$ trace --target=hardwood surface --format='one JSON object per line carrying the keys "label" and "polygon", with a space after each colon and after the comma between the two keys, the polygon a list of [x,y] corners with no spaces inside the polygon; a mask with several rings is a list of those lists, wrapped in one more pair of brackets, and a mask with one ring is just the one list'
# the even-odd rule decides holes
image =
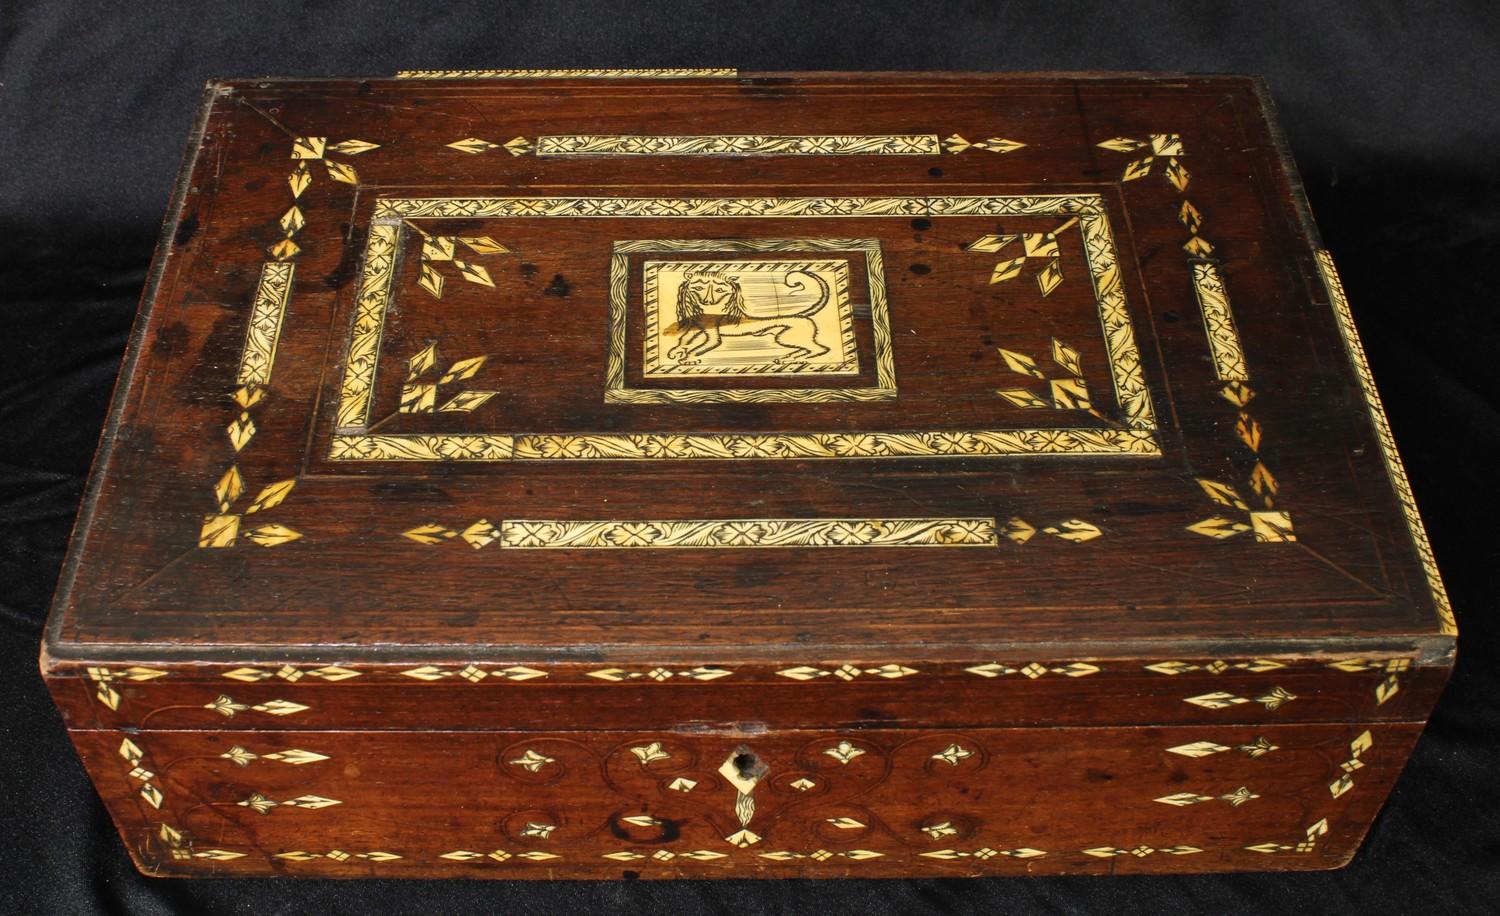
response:
{"label": "hardwood surface", "polygon": [[[1130,80],[824,77],[657,83],[265,82],[216,86],[155,298],[145,318],[58,612],[52,651],[67,655],[93,644],[298,645],[336,643],[563,646],[877,646],[898,630],[909,641],[1051,642],[1064,632],[1097,639],[1419,637],[1437,629],[1431,601],[1314,263],[1312,239],[1252,83],[1238,78]],[[501,462],[358,462],[330,460],[334,408],[373,204],[391,196],[808,197],[1098,194],[1119,248],[1119,275],[1158,429],[1161,455]],[[1063,284],[1043,298],[1030,275],[988,284],[1000,253],[964,251],[983,234],[1050,231],[1064,218],[933,216],[852,219],[690,218],[414,220],[421,231],[490,237],[515,253],[471,257],[492,276],[494,289],[449,276],[441,301],[416,286],[418,235],[406,232],[371,414],[390,433],[770,433],[1119,427],[1105,349],[1076,227],[1059,238]],[[609,405],[603,401],[610,245],[618,239],[727,238],[878,238],[884,251],[899,398],[870,403]],[[412,543],[401,533],[429,523],[460,530],[480,519],[765,519],[802,518],[1022,518],[1038,528],[1077,518],[1105,533],[1084,544],[1043,536],[989,550],[526,551]],[[1256,457],[1235,434],[1236,407],[1220,395],[1190,277],[1182,204],[1195,206],[1226,282],[1257,397],[1248,405],[1297,542],[1264,544],[1194,535],[1185,526],[1238,511],[1207,499],[1196,478],[1229,483],[1245,497]],[[1015,139],[1023,149],[926,155],[547,157],[459,152],[444,145],[478,135],[493,142],[558,133],[743,134],[925,133]],[[299,163],[310,165],[293,284],[270,385],[250,413],[257,433],[238,453],[224,430],[241,411],[230,401],[258,276],[293,199],[287,179]],[[234,464],[246,481],[238,512],[268,483],[296,479],[294,492],[260,518],[303,535],[278,547],[197,548],[204,516],[215,512],[214,484]],[[1076,411],[1020,410],[993,392],[1029,384],[995,352],[998,346],[1044,360],[1053,337],[1076,349],[1103,421]],[[444,360],[489,356],[467,387],[501,392],[473,413],[395,414],[407,361],[431,339]],[[1099,142],[1177,132],[1191,184],[1180,193],[1160,173],[1120,181],[1137,154],[1100,149]],[[380,148],[321,161],[288,159],[296,136],[367,140]],[[326,165],[355,168],[356,186],[331,179]]]}
{"label": "hardwood surface", "polygon": [[[269,727],[386,729],[555,728],[561,723],[590,728],[652,728],[670,718],[674,724],[749,730],[817,725],[844,728],[879,726],[1075,726],[1249,722],[1409,721],[1422,720],[1448,674],[1441,664],[1408,668],[1409,659],[1183,657],[1117,660],[970,657],[968,665],[899,664],[889,657],[820,662],[798,655],[777,666],[700,666],[661,658],[658,665],[512,665],[462,660],[399,666],[225,665],[149,668],[143,680],[114,667],[102,685],[86,672],[56,681],[68,691],[59,697],[71,728],[253,730]],[[306,707],[281,717],[255,713],[227,715],[212,705],[223,695],[242,706],[292,700]],[[1259,702],[1279,690],[1292,696],[1281,703]],[[106,685],[116,696],[114,709],[99,696]]]}
{"label": "hardwood surface", "polygon": [[[137,863],[147,874],[390,877],[583,878],[931,876],[1170,872],[1331,868],[1347,861],[1390,788],[1420,727],[1325,724],[1301,726],[1160,728],[783,731],[762,735],[613,732],[265,732],[252,737],[160,731],[134,738],[160,779],[174,826],[165,834],[108,732],[78,733],[78,743]],[[745,794],[720,770],[738,759],[759,771]],[[1168,751],[1206,741],[1227,749],[1201,758]],[[1349,785],[1335,798],[1329,790],[1348,774]],[[741,821],[742,794],[751,798],[750,817]],[[1352,759],[1363,765],[1350,776],[1342,766]]]}
{"label": "hardwood surface", "polygon": [[[809,742],[868,740],[888,767],[867,801],[902,854],[851,860],[806,818],[780,821],[781,851],[835,858],[764,860],[769,844],[703,865],[704,873],[885,874],[1330,867],[1353,852],[1452,666],[1452,619],[1331,264],[1319,244],[1259,85],[1249,78],[746,74],[692,79],[247,81],[210,84],[55,604],[42,662],[52,690],[132,852],[148,871],[374,874],[340,834],[414,849],[391,874],[473,874],[437,847],[498,821],[499,800],[447,817],[495,777],[460,761],[539,736],[586,750],[572,771],[610,782],[609,758],[634,741],[676,734],[694,768],[747,742],[780,774],[805,766]],[[966,783],[975,840],[1002,849],[981,828],[1009,822],[1052,837],[1047,857],[923,859],[929,797],[895,749],[971,732],[994,787]],[[348,801],[312,811],[223,812],[238,762],[164,768],[224,744],[283,736],[337,748]],[[1148,793],[1194,775],[1160,741],[1213,739],[1216,727],[1287,735],[1259,800],[1160,806]],[[656,872],[600,857],[616,786],[573,781],[553,804],[565,861],[535,869],[541,877]],[[285,814],[328,849],[307,866],[278,859]],[[1202,854],[1084,854],[1103,822],[1127,849],[1184,843]],[[1329,773],[1352,760],[1360,792],[1331,793]],[[1368,762],[1348,745],[1369,729],[1381,751]],[[1001,802],[1018,769],[1045,775]],[[720,829],[712,818],[688,829],[699,847]],[[1331,833],[1299,849],[1321,818]]]}

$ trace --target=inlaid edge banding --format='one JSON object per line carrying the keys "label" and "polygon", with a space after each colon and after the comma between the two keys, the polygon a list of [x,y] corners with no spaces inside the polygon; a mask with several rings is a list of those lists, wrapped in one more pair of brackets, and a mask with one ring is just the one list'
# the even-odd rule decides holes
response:
{"label": "inlaid edge banding", "polygon": [[1153,432],[1141,430],[1062,428],[1041,430],[975,430],[920,432],[767,434],[522,434],[334,435],[329,457],[342,461],[419,461],[745,459],[749,458],[824,459],[1006,455],[1057,455],[1103,454],[1144,458],[1158,457],[1161,453]]}
{"label": "inlaid edge banding", "polygon": [[1364,395],[1389,478],[1402,506],[1409,532],[1424,571],[1443,635],[1458,635],[1456,619],[1408,478],[1402,462],[1340,279],[1330,251],[1318,248],[1315,252],[1317,266],[1330,300],[1344,344]]}
{"label": "inlaid edge banding", "polygon": [[769,217],[798,218],[854,217],[1010,216],[1075,214],[1096,215],[1104,213],[1102,199],[1096,194],[854,197],[799,197],[659,198],[603,197],[561,197],[381,198],[375,205],[372,219],[417,218],[547,218],[609,218],[632,217],[656,218]]}
{"label": "inlaid edge banding", "polygon": [[574,549],[734,547],[739,548],[931,546],[998,547],[997,523],[993,518],[863,518],[818,519],[737,519],[614,521],[506,520],[497,525],[501,544],[510,549]]}
{"label": "inlaid edge banding", "polygon": [[1101,201],[1094,206],[1081,211],[1079,227],[1085,245],[1085,255],[1094,289],[1111,371],[1111,377],[1117,401],[1126,414],[1126,425],[1135,430],[1155,431],[1156,426],[1149,388],[1145,380],[1121,281],[1114,239]]}
{"label": "inlaid edge banding", "polygon": [[937,134],[869,134],[861,135],[546,135],[536,138],[535,155],[539,157],[738,156],[818,156],[839,155],[934,156],[943,153]]}

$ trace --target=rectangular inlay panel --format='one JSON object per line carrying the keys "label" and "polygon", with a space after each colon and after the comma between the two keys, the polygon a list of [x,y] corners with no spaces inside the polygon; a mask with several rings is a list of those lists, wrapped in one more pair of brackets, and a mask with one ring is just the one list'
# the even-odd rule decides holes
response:
{"label": "rectangular inlay panel", "polygon": [[770,259],[759,261],[646,261],[644,268],[646,338],[645,377],[820,375],[857,373],[858,367],[852,312],[848,296],[848,262]]}

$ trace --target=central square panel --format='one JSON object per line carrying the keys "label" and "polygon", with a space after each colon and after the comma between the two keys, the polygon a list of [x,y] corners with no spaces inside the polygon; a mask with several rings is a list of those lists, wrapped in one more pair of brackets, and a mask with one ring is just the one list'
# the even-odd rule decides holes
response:
{"label": "central square panel", "polygon": [[[897,396],[881,243],[869,238],[784,238],[780,239],[650,239],[618,241],[612,246],[610,314],[611,332],[605,399],[612,403],[740,402],[886,400]],[[633,365],[636,352],[643,354],[640,366]]]}
{"label": "central square panel", "polygon": [[854,374],[858,372],[853,315],[848,296],[848,262],[843,260],[806,261],[776,259],[756,261],[647,261],[643,282],[646,331],[644,376],[648,377]]}

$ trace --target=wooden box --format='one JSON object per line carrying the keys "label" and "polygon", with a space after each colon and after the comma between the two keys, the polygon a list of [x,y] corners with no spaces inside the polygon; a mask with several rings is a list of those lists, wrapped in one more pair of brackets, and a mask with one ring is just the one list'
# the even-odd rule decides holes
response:
{"label": "wooden box", "polygon": [[139,868],[158,875],[554,877],[937,876],[1331,868],[1348,861],[1397,776],[1453,663],[1453,618],[1328,252],[1321,249],[1261,83],[1240,77],[737,74],[733,71],[422,72],[373,81],[219,81],[208,86],[53,611],[41,666],[78,749]]}

